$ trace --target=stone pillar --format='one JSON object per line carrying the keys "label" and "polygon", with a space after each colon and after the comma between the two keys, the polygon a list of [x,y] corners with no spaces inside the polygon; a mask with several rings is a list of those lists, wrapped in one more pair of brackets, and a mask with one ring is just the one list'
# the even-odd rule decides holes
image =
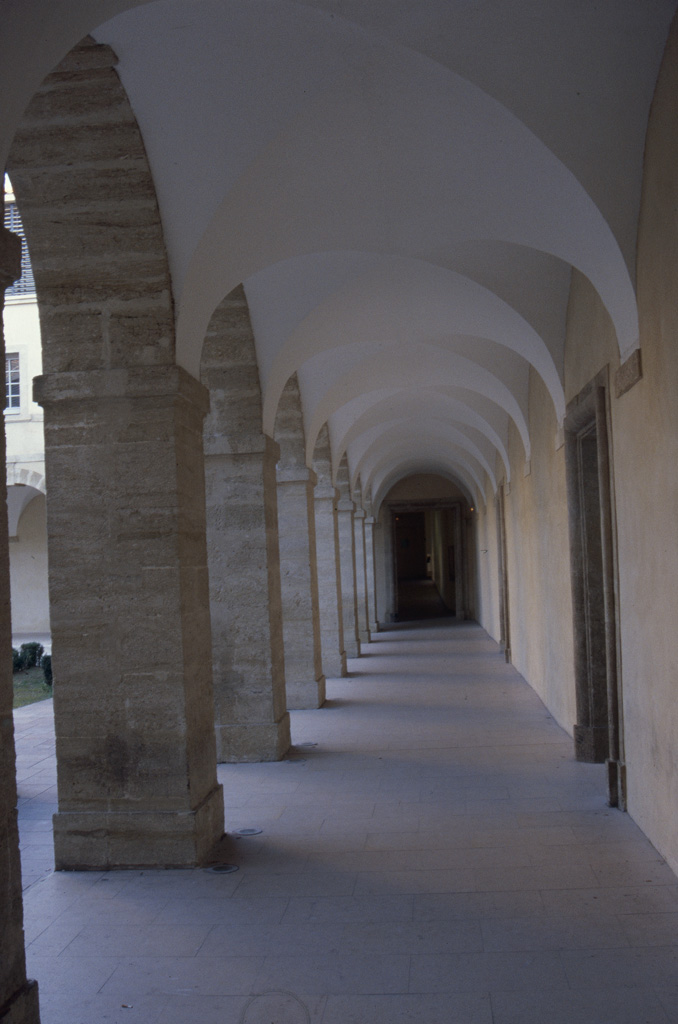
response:
{"label": "stone pillar", "polygon": [[366,590],[368,614],[368,627],[371,634],[379,631],[376,606],[376,578],[375,555],[375,543],[374,534],[376,522],[374,516],[367,515],[365,519],[365,550],[366,572]]}
{"label": "stone pillar", "polygon": [[307,709],[321,707],[325,700],[325,678],[322,665],[316,556],[316,544],[313,487],[316,475],[307,469],[284,469],[279,466],[277,472],[278,500],[278,515],[284,652],[287,705],[289,709]]}
{"label": "stone pillar", "polygon": [[211,671],[206,653],[211,647],[205,531],[202,423],[207,407],[206,389],[179,367],[165,366],[46,374],[34,381],[35,397],[45,409],[46,470],[50,555],[50,599],[55,677],[55,703],[59,805],[54,821],[56,869],[194,865],[201,863],[223,832],[223,794],[216,780]]}
{"label": "stone pillar", "polygon": [[261,397],[253,334],[244,290],[239,286],[217,307],[209,326],[202,355],[201,378],[210,391],[211,411],[204,425],[207,531],[212,627],[217,756],[220,762],[279,760],[290,746],[290,724],[286,706],[277,515],[276,468],[280,447],[261,430]]}
{"label": "stone pillar", "polygon": [[[0,1020],[4,1024],[39,1024],[38,989],[36,982],[27,980],[24,947],[22,890],[16,805],[17,801],[13,714],[13,694],[11,666],[11,625],[8,540],[5,479],[4,474],[0,488],[0,776]],[[21,243],[17,237],[0,227],[0,354],[3,364],[5,351],[1,317],[5,289],[20,276]],[[4,422],[0,435],[0,457],[5,460]]]}
{"label": "stone pillar", "polygon": [[360,642],[369,642],[370,636],[368,620],[365,542],[365,522],[366,514],[363,508],[359,506],[355,509],[353,518],[355,551],[355,569],[356,613],[358,636]]}
{"label": "stone pillar", "polygon": [[337,515],[337,492],[334,487],[318,483],[314,489],[315,515],[321,643],[323,668],[327,677],[334,678],[347,675],[346,652],[344,648],[344,627],[342,613],[341,580],[339,568],[339,537]]}
{"label": "stone pillar", "polygon": [[340,574],[344,645],[347,658],[354,658],[359,656],[360,651],[358,638],[355,574],[355,544],[353,518],[355,504],[347,498],[341,497],[337,504],[337,523],[340,558]]}
{"label": "stone pillar", "polygon": [[347,675],[341,590],[339,543],[337,512],[338,491],[333,484],[331,450],[327,425],[325,423],[319,433],[315,446],[313,464],[317,482],[314,490],[318,587],[322,661],[325,675],[331,678]]}
{"label": "stone pillar", "polygon": [[273,434],[280,448],[277,470],[278,524],[285,674],[288,709],[307,709],[320,707],[325,702],[325,678],[322,667],[313,486],[316,481],[315,475],[305,464],[305,438],[300,394],[296,373],[287,382],[280,399]]}

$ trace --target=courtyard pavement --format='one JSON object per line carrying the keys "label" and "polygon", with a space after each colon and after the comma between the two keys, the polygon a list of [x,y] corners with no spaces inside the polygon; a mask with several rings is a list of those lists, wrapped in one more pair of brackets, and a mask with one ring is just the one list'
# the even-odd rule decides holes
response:
{"label": "courtyard pavement", "polygon": [[[571,743],[532,691],[478,625],[442,621],[401,625],[377,635],[345,679],[328,681],[328,702],[321,710],[292,713],[294,750],[280,763],[220,766],[234,873],[208,870],[53,873],[50,817],[55,808],[55,768],[51,700],[15,711],[28,969],[39,982],[43,1024],[423,1024],[678,1024],[678,881],[629,816],[605,806],[603,767],[575,763]],[[239,829],[261,829],[261,834],[237,837]]]}

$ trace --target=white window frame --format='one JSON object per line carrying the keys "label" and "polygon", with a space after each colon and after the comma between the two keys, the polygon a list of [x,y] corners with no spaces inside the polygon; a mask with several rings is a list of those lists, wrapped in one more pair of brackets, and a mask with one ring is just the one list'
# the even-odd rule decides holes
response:
{"label": "white window frame", "polygon": [[[21,361],[21,354],[18,352],[8,352],[5,356],[5,414],[14,415],[21,413],[22,403],[22,399],[21,386],[22,382]],[[10,365],[10,360],[16,360],[16,369],[12,369]],[[11,380],[10,375],[16,372],[16,380]],[[12,389],[15,389],[14,394]]]}

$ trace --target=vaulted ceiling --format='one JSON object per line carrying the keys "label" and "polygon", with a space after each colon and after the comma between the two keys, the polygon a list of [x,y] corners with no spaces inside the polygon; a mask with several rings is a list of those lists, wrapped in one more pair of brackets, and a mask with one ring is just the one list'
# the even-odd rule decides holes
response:
{"label": "vaulted ceiling", "polygon": [[530,457],[528,402],[531,371],[542,379],[559,425],[564,415],[563,356],[568,289],[573,266],[592,282],[612,318],[622,359],[637,347],[634,263],[645,126],[675,0],[230,0],[76,0],[62,6],[40,0],[12,0],[3,7],[3,155],[30,94],[53,65],[87,32],[116,50],[118,70],[143,134],[160,204],[177,310],[177,360],[197,376],[204,333],[215,307],[232,288],[243,282],[251,312],[264,399],[264,429],[272,434],[278,400],[291,373],[298,373],[310,463],[317,434],[328,423],[335,467],[346,451],[351,478],[377,495],[406,472],[433,470],[454,477],[478,501],[485,501],[502,475],[509,479],[509,423],[517,430],[526,460]]}

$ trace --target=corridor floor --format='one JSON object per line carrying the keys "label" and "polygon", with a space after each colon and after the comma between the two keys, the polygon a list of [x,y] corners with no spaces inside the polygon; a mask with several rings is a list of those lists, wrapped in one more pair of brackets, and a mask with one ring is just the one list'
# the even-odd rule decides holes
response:
{"label": "corridor floor", "polygon": [[228,831],[261,828],[261,834],[232,839],[230,858],[240,869],[232,874],[208,870],[51,873],[50,817],[54,801],[54,763],[49,701],[16,712],[28,967],[40,982],[42,1024],[513,1024],[678,1024],[678,882],[629,816],[605,807],[603,768],[573,762],[571,742],[479,626],[440,621],[409,624],[379,634],[352,667],[351,678],[330,681],[326,707],[293,715],[294,752],[282,763],[221,766]]}

